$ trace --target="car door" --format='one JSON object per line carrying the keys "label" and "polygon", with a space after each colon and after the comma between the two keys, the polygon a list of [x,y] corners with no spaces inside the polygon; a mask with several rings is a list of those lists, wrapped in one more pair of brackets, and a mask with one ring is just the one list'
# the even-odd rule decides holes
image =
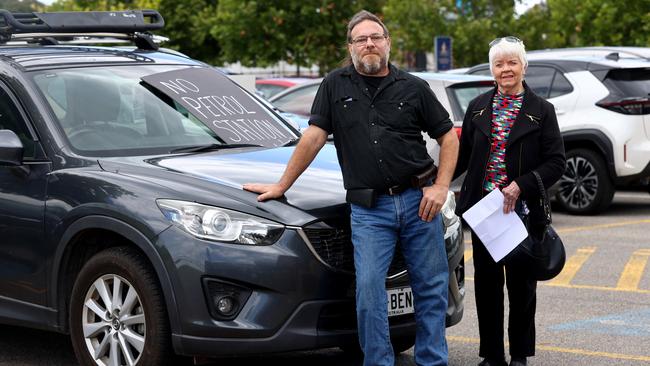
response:
{"label": "car door", "polygon": [[43,151],[33,128],[29,125],[25,114],[8,88],[0,82],[0,129],[11,130],[20,138],[24,148],[22,166],[0,165],[0,317],[7,316],[11,318],[27,303],[46,305],[46,287],[44,281],[46,277],[46,250],[44,246],[44,213],[46,193],[46,177],[50,170],[50,164],[45,158]]}

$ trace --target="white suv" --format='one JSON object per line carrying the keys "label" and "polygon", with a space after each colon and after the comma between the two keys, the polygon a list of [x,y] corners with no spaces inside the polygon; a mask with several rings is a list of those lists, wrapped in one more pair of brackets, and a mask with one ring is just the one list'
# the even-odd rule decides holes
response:
{"label": "white suv", "polygon": [[[607,208],[617,187],[649,187],[650,176],[650,61],[641,53],[619,48],[597,49],[563,49],[528,52],[529,65],[525,78],[528,85],[539,95],[549,100],[555,107],[567,154],[567,169],[556,186],[556,198],[559,204],[571,214],[595,214]],[[468,73],[478,75],[490,75],[488,63],[469,68]]]}

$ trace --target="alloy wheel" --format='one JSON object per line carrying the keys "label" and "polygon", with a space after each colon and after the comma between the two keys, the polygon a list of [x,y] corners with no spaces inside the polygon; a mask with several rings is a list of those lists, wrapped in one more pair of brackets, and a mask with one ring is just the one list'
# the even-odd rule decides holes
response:
{"label": "alloy wheel", "polygon": [[567,160],[567,167],[563,175],[558,182],[559,188],[558,194],[560,199],[571,209],[583,209],[592,204],[598,191],[599,181],[597,170],[591,162],[580,156],[573,156]]}
{"label": "alloy wheel", "polygon": [[85,343],[89,353],[99,366],[120,366],[125,365],[132,366],[137,363],[144,349],[146,334],[146,321],[140,297],[135,288],[126,279],[114,274],[107,274],[97,279],[88,290],[84,302],[82,313],[82,326]]}

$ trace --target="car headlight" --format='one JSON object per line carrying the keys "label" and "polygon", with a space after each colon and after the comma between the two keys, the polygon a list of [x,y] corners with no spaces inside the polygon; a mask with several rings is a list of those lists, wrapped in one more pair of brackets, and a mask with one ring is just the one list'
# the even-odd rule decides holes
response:
{"label": "car headlight", "polygon": [[283,225],[265,219],[231,210],[184,201],[165,199],[158,199],[156,203],[166,218],[179,225],[185,230],[196,237],[209,240],[239,244],[260,245],[269,245],[275,243],[284,231]]}
{"label": "car headlight", "polygon": [[448,191],[447,199],[443,205],[441,211],[443,222],[446,228],[458,221],[458,217],[455,213],[456,205],[454,192]]}

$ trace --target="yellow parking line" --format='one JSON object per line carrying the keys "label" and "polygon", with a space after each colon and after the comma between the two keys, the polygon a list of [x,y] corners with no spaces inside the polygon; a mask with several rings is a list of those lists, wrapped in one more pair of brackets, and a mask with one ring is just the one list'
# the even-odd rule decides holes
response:
{"label": "yellow parking line", "polygon": [[569,285],[572,280],[582,266],[586,261],[595,251],[597,247],[584,247],[578,249],[576,253],[567,259],[563,270],[556,278],[552,280],[549,284],[561,285]]}
{"label": "yellow parking line", "polygon": [[636,290],[640,281],[649,258],[650,258],[650,249],[639,249],[633,253],[625,267],[618,281],[617,288],[628,290]]}
{"label": "yellow parking line", "polygon": [[[650,294],[650,290],[640,289],[627,289],[614,287],[610,287],[590,285],[584,285],[562,284],[555,284],[551,282],[538,282],[538,286],[545,286],[565,288],[578,289],[582,289],[602,291],[619,292],[628,292],[640,294]],[[474,277],[465,276],[466,281],[474,281]]]}
{"label": "yellow parking line", "polygon": [[[645,361],[645,362],[650,361],[650,356],[613,353],[580,349],[541,345],[536,345],[536,349],[546,351],[581,355],[606,358],[620,360]],[[475,338],[451,336],[447,336],[447,340],[465,343],[479,344],[480,340]]]}
{"label": "yellow parking line", "polygon": [[546,283],[542,282],[537,284],[548,286],[577,289],[583,289],[603,291],[620,292],[628,292],[642,294],[650,294],[650,290],[638,289],[629,289],[613,287],[598,286],[590,285],[578,285],[564,284],[560,284]]}
{"label": "yellow parking line", "polygon": [[473,255],[473,250],[471,249],[466,249],[464,252],[464,259],[465,263],[466,263],[472,259]]}
{"label": "yellow parking line", "polygon": [[641,224],[646,224],[650,223],[650,219],[643,219],[645,220],[624,221],[616,223],[604,224],[594,225],[588,226],[571,227],[569,228],[559,229],[556,231],[560,234],[563,234],[582,231],[586,231],[616,227],[632,225]]}

